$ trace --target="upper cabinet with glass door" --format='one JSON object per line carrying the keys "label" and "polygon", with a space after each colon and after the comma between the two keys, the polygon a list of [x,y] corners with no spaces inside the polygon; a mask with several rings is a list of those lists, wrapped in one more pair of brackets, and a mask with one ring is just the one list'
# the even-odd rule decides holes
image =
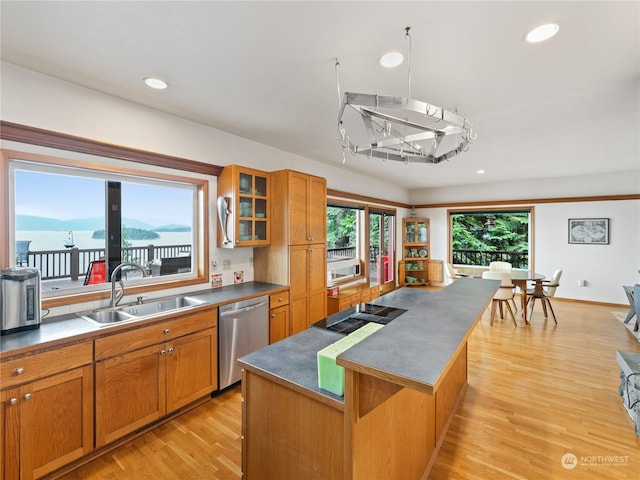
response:
{"label": "upper cabinet with glass door", "polygon": [[224,167],[222,174],[218,177],[217,190],[218,199],[217,203],[218,217],[218,247],[227,248],[265,246],[270,245],[270,224],[269,173],[234,165]]}
{"label": "upper cabinet with glass door", "polygon": [[429,219],[419,218],[403,218],[403,259],[427,259],[429,256]]}

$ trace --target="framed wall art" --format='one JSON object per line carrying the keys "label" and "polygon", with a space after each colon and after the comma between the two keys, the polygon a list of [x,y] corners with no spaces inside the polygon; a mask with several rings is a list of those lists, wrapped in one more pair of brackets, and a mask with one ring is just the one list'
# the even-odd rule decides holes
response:
{"label": "framed wall art", "polygon": [[583,218],[579,219],[568,219],[568,240],[569,244],[581,244],[604,245],[609,243],[609,218]]}

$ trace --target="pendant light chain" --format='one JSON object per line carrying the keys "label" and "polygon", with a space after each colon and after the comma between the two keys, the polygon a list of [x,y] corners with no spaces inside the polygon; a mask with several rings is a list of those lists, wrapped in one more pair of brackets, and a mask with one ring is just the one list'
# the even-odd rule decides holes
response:
{"label": "pendant light chain", "polygon": [[412,45],[410,31],[410,27],[405,27],[405,39],[408,39],[409,43],[408,56],[408,91],[407,98],[411,98],[411,61]]}

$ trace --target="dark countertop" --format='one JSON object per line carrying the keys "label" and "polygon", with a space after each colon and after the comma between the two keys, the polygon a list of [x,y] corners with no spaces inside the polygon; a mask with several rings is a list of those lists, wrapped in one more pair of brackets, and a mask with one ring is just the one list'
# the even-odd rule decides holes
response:
{"label": "dark countertop", "polygon": [[319,398],[323,401],[340,409],[344,409],[343,397],[318,388],[317,361],[316,352],[344,337],[343,334],[313,327],[247,355],[239,360],[242,365],[251,366],[253,371],[259,370],[261,375],[266,376],[275,382],[290,386],[304,393],[312,393],[315,398]]}
{"label": "dark countertop", "polygon": [[[74,314],[67,314],[49,318],[43,318],[43,323],[37,329],[0,336],[0,358],[2,358],[36,348],[43,348],[64,342],[84,339],[102,333],[114,331],[152,323],[161,317],[144,318],[135,321],[115,324],[104,327],[99,327]],[[186,295],[204,300],[207,304],[195,308],[205,308],[213,305],[218,306],[261,295],[267,295],[276,291],[288,288],[287,286],[260,282],[248,282],[215,289],[209,289],[185,293]],[[84,310],[78,307],[78,311]],[[169,297],[177,295],[166,295]]]}
{"label": "dark countertop", "polygon": [[[433,291],[403,287],[379,298],[369,303],[404,308],[408,311],[339,356],[336,363],[354,370],[380,377],[398,384],[430,393],[436,388],[448,363],[464,344],[499,286],[499,281],[465,278],[461,278],[441,291]],[[327,403],[343,402],[343,398],[318,387],[316,352],[339,339],[345,335],[327,330],[312,327],[300,333],[241,358],[239,362],[252,371],[270,378]],[[353,311],[355,307],[330,316],[345,315]]]}

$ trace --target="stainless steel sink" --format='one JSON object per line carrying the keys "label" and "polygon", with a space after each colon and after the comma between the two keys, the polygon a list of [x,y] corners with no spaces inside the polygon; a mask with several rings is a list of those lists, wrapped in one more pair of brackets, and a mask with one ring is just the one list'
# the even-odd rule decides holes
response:
{"label": "stainless steel sink", "polygon": [[176,297],[150,301],[146,303],[126,306],[121,307],[122,311],[137,317],[154,315],[182,309],[189,307],[201,305],[205,303],[204,301],[194,298],[186,296],[179,296]]}
{"label": "stainless steel sink", "polygon": [[102,327],[153,316],[178,311],[205,304],[207,302],[188,296],[179,296],[149,301],[146,303],[126,305],[115,308],[108,308],[76,313],[81,317],[97,326]]}
{"label": "stainless steel sink", "polygon": [[83,318],[91,322],[100,326],[132,320],[134,316],[119,309],[108,308],[87,312],[83,312],[78,314]]}

